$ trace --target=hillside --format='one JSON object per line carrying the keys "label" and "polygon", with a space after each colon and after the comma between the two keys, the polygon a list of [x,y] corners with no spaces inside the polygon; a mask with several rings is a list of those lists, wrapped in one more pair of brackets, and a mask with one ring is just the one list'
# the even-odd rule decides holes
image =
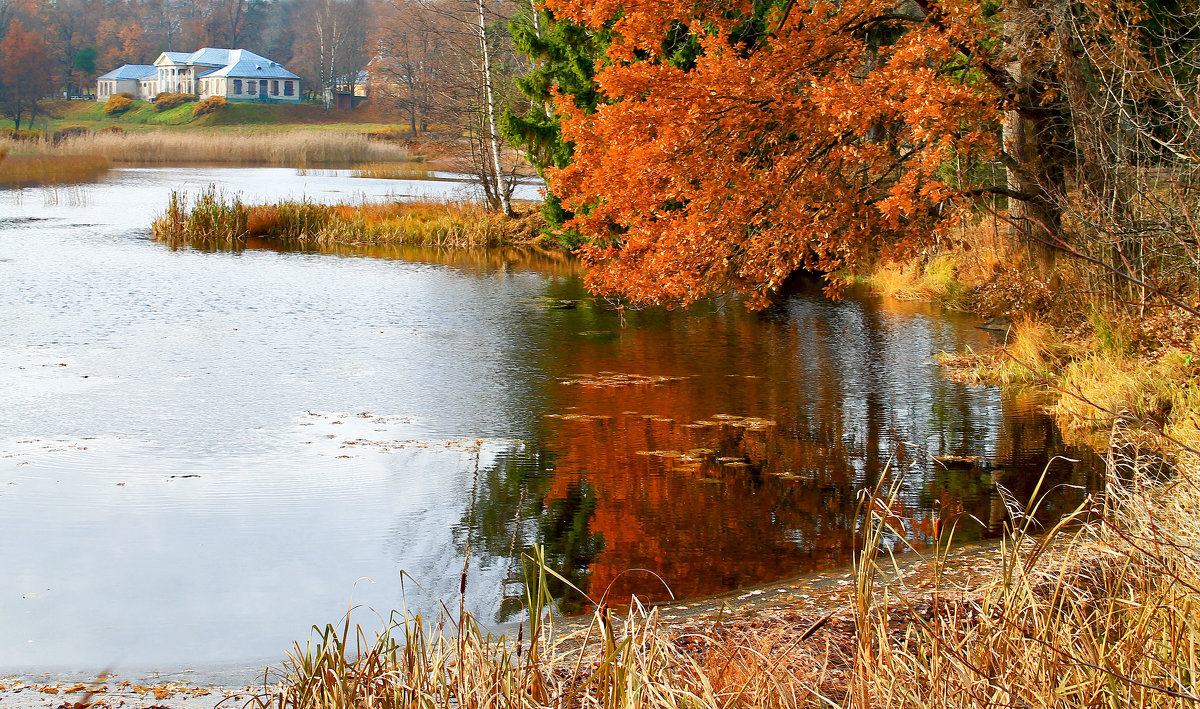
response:
{"label": "hillside", "polygon": [[[282,104],[232,103],[218,112],[198,117],[192,115],[196,103],[189,103],[161,112],[151,102],[135,101],[132,108],[118,116],[106,116],[103,111],[104,103],[89,101],[45,101],[36,127],[40,130],[55,131],[67,126],[86,126],[94,130],[115,126],[128,130],[175,128],[190,129],[252,126],[256,128],[287,127],[299,125],[316,128],[344,128],[351,125],[358,130],[377,128],[388,125],[390,118],[368,108],[327,111],[317,104]],[[0,121],[0,128],[11,128],[11,121]]]}

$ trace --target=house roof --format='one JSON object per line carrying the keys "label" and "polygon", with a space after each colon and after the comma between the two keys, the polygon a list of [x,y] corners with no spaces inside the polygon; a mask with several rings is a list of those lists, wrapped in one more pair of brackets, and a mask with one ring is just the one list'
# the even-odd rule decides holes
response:
{"label": "house roof", "polygon": [[157,68],[152,65],[126,64],[115,69],[99,77],[99,79],[118,80],[137,80],[148,78],[155,77],[157,73]]}
{"label": "house roof", "polygon": [[190,54],[184,62],[190,65],[205,65],[220,67],[235,63],[245,56],[266,60],[260,56],[243,49],[231,49],[204,47]]}
{"label": "house roof", "polygon": [[[299,76],[285,69],[282,65],[246,51],[243,56],[223,67],[207,74],[204,76],[264,79],[299,79]],[[240,52],[245,50],[235,50]]]}
{"label": "house roof", "polygon": [[278,63],[244,49],[232,49],[205,47],[191,53],[177,52],[162,52],[156,60],[155,66],[139,65],[127,65],[115,71],[121,71],[131,66],[144,66],[148,72],[137,77],[118,77],[107,75],[100,78],[140,78],[152,76],[157,72],[157,65],[184,65],[197,67],[196,78],[209,77],[225,77],[263,79],[299,79],[299,76],[287,70]]}

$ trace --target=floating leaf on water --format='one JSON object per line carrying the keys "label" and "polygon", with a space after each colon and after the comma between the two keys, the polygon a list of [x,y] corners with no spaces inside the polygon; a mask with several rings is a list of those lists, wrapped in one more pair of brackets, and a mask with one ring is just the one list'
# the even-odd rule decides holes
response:
{"label": "floating leaf on water", "polygon": [[651,386],[681,380],[683,377],[657,376],[603,372],[595,374],[578,374],[568,379],[559,380],[563,385],[575,385],[595,387],[630,386],[646,385]]}

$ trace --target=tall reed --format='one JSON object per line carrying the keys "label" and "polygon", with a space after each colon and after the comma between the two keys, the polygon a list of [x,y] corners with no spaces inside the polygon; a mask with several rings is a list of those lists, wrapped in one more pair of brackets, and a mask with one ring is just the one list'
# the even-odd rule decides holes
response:
{"label": "tall reed", "polygon": [[109,169],[110,163],[106,158],[95,156],[63,155],[35,155],[21,154],[0,142],[0,187],[19,187],[35,185],[51,185],[76,183],[94,181]]}
{"label": "tall reed", "polygon": [[21,152],[43,155],[80,155],[98,157],[115,163],[132,164],[177,164],[184,163],[304,167],[311,166],[349,166],[360,163],[402,163],[410,158],[405,144],[371,141],[362,132],[321,130],[257,131],[211,131],[157,130],[140,132],[112,132],[100,131],[67,137],[56,143],[45,141],[20,143]]}
{"label": "tall reed", "polygon": [[495,246],[504,242],[505,220],[474,203],[424,201],[328,205],[290,200],[268,205],[248,206],[237,197],[228,198],[210,186],[191,205],[185,193],[172,192],[166,212],[151,225],[154,238],[174,247],[191,246],[202,248],[238,248],[245,245],[247,238],[256,237],[309,246],[399,244],[458,248]]}

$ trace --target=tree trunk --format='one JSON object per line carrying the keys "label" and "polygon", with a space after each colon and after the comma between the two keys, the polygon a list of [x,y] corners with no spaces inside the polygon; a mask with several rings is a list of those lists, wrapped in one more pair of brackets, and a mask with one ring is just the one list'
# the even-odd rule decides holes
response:
{"label": "tree trunk", "polygon": [[500,155],[500,138],[497,128],[496,111],[491,74],[489,48],[486,33],[486,20],[483,0],[477,0],[479,37],[482,55],[482,75],[486,106],[488,129],[488,141],[490,145],[491,158],[494,171],[495,188],[502,212],[510,217],[513,213],[507,189],[504,183],[504,175]]}
{"label": "tree trunk", "polygon": [[1034,10],[1035,0],[1014,0],[1010,6],[1004,29],[1009,41],[1012,59],[1006,68],[1012,81],[1017,105],[1006,110],[1003,128],[1003,149],[1011,160],[1007,167],[1007,179],[1009,190],[1026,198],[1009,197],[1008,213],[1014,242],[1024,241],[1042,276],[1049,277],[1054,270],[1056,250],[1053,245],[1061,230],[1062,211],[1054,197],[1061,196],[1062,172],[1045,154],[1045,144],[1050,138],[1047,112],[1039,110],[1035,100],[1033,83],[1034,77],[1032,52],[1035,32],[1040,30]]}

